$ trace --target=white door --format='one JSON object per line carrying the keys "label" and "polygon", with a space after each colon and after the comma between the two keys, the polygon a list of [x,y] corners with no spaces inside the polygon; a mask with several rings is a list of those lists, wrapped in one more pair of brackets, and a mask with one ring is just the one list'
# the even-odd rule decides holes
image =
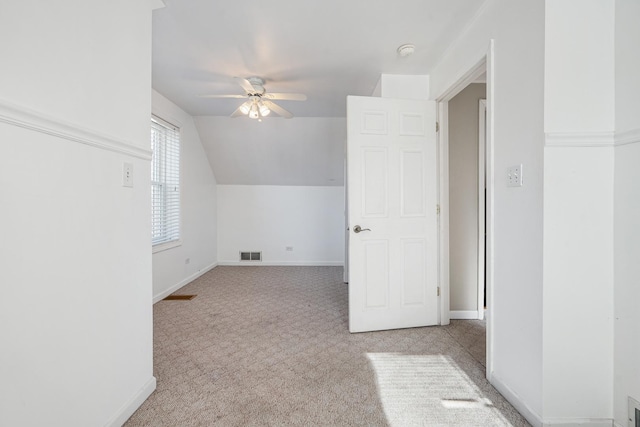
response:
{"label": "white door", "polygon": [[426,101],[350,96],[347,101],[348,140],[347,144],[349,253],[349,327],[351,332],[358,332],[435,325],[438,321],[437,268],[437,170],[435,102]]}

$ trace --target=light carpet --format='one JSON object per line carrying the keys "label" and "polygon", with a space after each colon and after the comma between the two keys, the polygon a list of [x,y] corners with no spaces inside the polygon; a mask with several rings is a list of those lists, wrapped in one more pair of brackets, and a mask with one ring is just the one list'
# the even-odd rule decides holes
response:
{"label": "light carpet", "polygon": [[125,426],[513,426],[527,426],[526,422],[486,380],[484,365],[455,336],[465,336],[464,323],[458,321],[447,327],[432,327],[354,334],[348,333],[348,285],[343,284],[341,267],[217,267],[177,292],[198,295],[192,301],[161,301],[154,306],[154,374],[158,380],[157,389],[129,420]]}

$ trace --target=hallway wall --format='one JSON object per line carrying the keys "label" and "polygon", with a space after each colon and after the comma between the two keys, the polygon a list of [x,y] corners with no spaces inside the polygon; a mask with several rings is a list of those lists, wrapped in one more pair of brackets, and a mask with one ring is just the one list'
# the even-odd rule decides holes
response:
{"label": "hallway wall", "polygon": [[479,147],[478,143],[479,115],[478,117],[479,99],[486,99],[486,84],[477,83],[470,85],[449,101],[449,243],[450,275],[450,300],[451,318],[462,318],[472,312],[476,313],[484,307],[478,307],[478,170]]}

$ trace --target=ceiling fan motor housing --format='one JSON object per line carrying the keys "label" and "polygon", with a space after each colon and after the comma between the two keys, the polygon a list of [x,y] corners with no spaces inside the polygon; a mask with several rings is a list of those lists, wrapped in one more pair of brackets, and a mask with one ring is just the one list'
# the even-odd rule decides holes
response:
{"label": "ceiling fan motor housing", "polygon": [[255,94],[259,96],[263,95],[265,92],[264,84],[264,80],[258,77],[251,77],[246,80],[253,86],[253,87],[255,91]]}

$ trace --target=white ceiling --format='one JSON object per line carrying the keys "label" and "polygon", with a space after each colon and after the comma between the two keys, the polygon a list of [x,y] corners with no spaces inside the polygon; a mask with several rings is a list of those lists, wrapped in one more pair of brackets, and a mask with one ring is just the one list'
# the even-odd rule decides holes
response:
{"label": "white ceiling", "polygon": [[[166,7],[153,11],[153,88],[193,116],[228,116],[242,103],[243,99],[221,99],[199,98],[200,94],[240,94],[244,93],[233,77],[257,76],[264,79],[267,91],[305,93],[308,101],[277,101],[296,116],[290,121],[300,122],[300,118],[327,118],[346,117],[346,95],[371,95],[382,73],[393,74],[428,74],[448,46],[460,33],[481,7],[485,0],[243,0],[164,0]],[[285,119],[270,115],[261,123],[248,123],[251,119],[244,117],[215,122],[202,117],[197,120],[200,136],[219,183],[293,185],[343,185],[343,178],[334,171],[343,168],[343,151],[334,149],[335,144],[344,144],[345,129],[330,131],[311,128],[301,133],[298,124],[274,124]],[[291,171],[296,168],[282,156],[297,157],[282,148],[303,140],[305,149],[299,157],[307,162],[297,174],[275,170],[286,163]],[[249,160],[257,151],[272,163],[261,168],[271,169],[258,174]],[[395,50],[404,43],[413,43],[416,47],[414,55],[402,59]],[[249,146],[246,141],[270,141],[263,145]],[[339,134],[341,141],[326,140]]]}

